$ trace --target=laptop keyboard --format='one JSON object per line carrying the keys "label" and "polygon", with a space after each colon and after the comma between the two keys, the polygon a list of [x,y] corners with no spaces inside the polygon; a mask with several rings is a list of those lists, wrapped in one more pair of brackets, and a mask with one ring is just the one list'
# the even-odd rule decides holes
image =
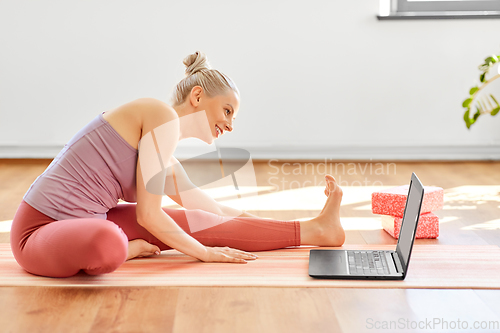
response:
{"label": "laptop keyboard", "polygon": [[384,275],[389,274],[389,271],[385,255],[383,251],[347,251],[348,257],[349,268],[350,274],[363,275]]}

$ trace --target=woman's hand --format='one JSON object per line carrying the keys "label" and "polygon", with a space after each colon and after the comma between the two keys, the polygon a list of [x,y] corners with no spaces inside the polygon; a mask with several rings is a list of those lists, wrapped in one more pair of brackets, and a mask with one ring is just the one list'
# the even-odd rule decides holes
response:
{"label": "woman's hand", "polygon": [[200,259],[201,261],[206,262],[218,262],[241,263],[247,263],[246,259],[247,260],[253,260],[259,257],[254,254],[235,249],[227,247],[210,247],[206,246],[207,251],[205,257]]}

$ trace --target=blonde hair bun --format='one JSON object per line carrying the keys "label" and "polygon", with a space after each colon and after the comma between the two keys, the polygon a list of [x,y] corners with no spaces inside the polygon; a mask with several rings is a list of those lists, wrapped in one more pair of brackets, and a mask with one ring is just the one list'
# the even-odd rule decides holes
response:
{"label": "blonde hair bun", "polygon": [[188,76],[192,75],[198,72],[203,70],[207,70],[211,68],[208,62],[207,57],[203,52],[197,51],[196,52],[187,56],[183,61],[183,62],[186,67],[185,73]]}
{"label": "blonde hair bun", "polygon": [[233,90],[239,97],[239,90],[230,78],[216,69],[212,69],[208,62],[205,54],[199,51],[198,51],[184,58],[183,62],[186,67],[186,76],[178,83],[174,89],[172,100],[174,106],[180,105],[185,102],[192,90],[196,86],[200,86],[206,94],[207,96],[212,97],[226,93],[229,90]]}

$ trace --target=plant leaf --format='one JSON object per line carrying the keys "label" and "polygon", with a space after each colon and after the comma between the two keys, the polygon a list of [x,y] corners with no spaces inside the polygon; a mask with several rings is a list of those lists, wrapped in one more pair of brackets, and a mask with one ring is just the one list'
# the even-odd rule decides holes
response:
{"label": "plant leaf", "polygon": [[477,91],[478,91],[479,88],[477,86],[472,88],[471,88],[469,93],[471,96]]}
{"label": "plant leaf", "polygon": [[469,106],[473,99],[471,98],[469,98],[465,100],[462,105],[464,107],[469,107]]}
{"label": "plant leaf", "polygon": [[500,105],[493,95],[491,94],[490,93],[490,97],[493,99],[497,106],[500,106]]}
{"label": "plant leaf", "polygon": [[480,115],[479,109],[478,112],[477,110],[473,117],[474,122],[477,120]]}
{"label": "plant leaf", "polygon": [[490,112],[491,116],[495,116],[500,110],[500,106],[497,107]]}
{"label": "plant leaf", "polygon": [[463,118],[465,122],[468,129],[470,129],[471,124],[469,116],[469,113],[470,109],[467,109],[467,111],[465,111]]}
{"label": "plant leaf", "polygon": [[482,73],[480,76],[480,82],[484,83],[485,79],[485,74],[487,73]]}

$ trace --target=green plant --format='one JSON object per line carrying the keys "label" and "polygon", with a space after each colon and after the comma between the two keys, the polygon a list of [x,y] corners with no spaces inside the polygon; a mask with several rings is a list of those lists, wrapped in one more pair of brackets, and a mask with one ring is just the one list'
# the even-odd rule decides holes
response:
{"label": "green plant", "polygon": [[[481,84],[470,89],[469,96],[463,103],[462,105],[466,110],[463,117],[467,127],[469,130],[471,125],[475,123],[479,116],[488,113],[492,116],[496,115],[500,110],[499,99],[495,98],[492,94],[482,94],[484,88],[497,79],[500,78],[500,66],[497,74],[487,79],[486,77],[492,67],[499,62],[500,55],[493,55],[486,58],[484,63],[479,66],[481,72],[480,79]],[[471,109],[474,105],[476,110],[472,118],[470,117]]]}

